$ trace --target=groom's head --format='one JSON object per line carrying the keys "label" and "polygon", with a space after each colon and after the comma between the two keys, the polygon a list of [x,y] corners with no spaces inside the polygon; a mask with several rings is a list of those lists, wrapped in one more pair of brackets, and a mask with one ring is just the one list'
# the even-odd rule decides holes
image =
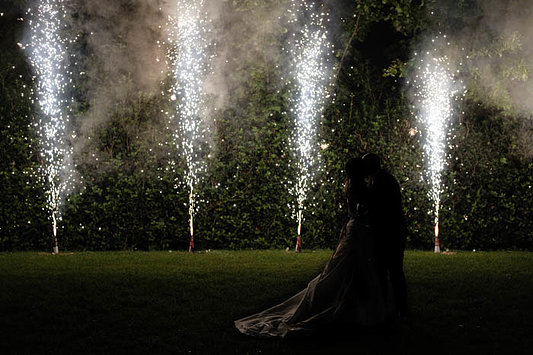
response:
{"label": "groom's head", "polygon": [[346,162],[345,167],[345,171],[348,179],[352,179],[363,178],[364,174],[364,166],[363,162],[361,158],[351,158]]}
{"label": "groom's head", "polygon": [[380,170],[381,166],[380,158],[377,154],[371,153],[366,153],[362,158],[365,175],[365,176],[369,176],[374,174]]}

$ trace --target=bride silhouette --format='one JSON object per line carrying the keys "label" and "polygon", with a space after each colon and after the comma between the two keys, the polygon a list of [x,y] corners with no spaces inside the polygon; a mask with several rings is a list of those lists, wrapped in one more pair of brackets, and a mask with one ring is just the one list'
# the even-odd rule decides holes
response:
{"label": "bride silhouette", "polygon": [[308,283],[305,289],[278,305],[256,314],[235,321],[235,325],[240,332],[257,337],[289,337],[309,335],[327,327],[339,325],[359,327],[369,327],[384,323],[386,308],[373,249],[372,233],[369,224],[368,209],[362,202],[367,191],[364,179],[363,161],[359,158],[351,158],[345,165],[346,176],[345,189],[350,215],[350,219],[341,230],[339,241],[334,253],[320,274]]}

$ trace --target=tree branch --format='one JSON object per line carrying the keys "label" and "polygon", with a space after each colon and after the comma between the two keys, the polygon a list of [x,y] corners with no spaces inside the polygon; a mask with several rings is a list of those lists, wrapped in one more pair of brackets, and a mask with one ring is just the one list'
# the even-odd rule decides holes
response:
{"label": "tree branch", "polygon": [[357,33],[359,23],[360,15],[358,15],[356,21],[353,32],[352,33],[344,49],[343,53],[339,62],[339,67],[338,65],[337,71],[335,75],[335,85],[336,85],[339,75],[341,69],[343,64],[343,62],[347,54],[351,44]]}

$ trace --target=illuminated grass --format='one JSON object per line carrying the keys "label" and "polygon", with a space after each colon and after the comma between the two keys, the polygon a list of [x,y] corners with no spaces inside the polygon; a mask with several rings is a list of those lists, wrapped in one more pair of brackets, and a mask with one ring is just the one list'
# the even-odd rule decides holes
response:
{"label": "illuminated grass", "polygon": [[308,353],[341,354],[346,353],[371,354],[383,353],[480,354],[527,353],[533,344],[531,333],[533,282],[533,253],[518,252],[460,253],[453,255],[436,255],[426,252],[407,252],[406,269],[412,313],[407,320],[383,335],[379,333],[343,336],[336,334],[304,341],[264,341],[242,336],[233,327],[233,320],[277,303],[304,287],[309,280],[319,272],[332,252],[326,250],[299,254],[276,251],[215,251],[210,253],[162,252],[141,253],[119,252],[61,254],[57,256],[28,253],[0,254],[0,309],[1,353],[76,353],[188,353],[275,354]]}

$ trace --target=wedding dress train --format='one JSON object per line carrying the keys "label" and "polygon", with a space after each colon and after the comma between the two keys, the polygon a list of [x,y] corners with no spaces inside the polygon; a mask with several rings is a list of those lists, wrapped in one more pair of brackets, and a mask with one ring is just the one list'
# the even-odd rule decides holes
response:
{"label": "wedding dress train", "polygon": [[239,331],[245,334],[258,337],[280,337],[308,335],[319,329],[332,324],[343,324],[360,327],[371,326],[382,323],[385,318],[385,304],[378,277],[378,272],[373,250],[372,236],[368,226],[362,223],[360,219],[351,218],[341,232],[340,240],[334,253],[324,268],[321,274],[309,282],[308,286],[303,290],[280,304],[261,312],[235,321],[235,325]]}

